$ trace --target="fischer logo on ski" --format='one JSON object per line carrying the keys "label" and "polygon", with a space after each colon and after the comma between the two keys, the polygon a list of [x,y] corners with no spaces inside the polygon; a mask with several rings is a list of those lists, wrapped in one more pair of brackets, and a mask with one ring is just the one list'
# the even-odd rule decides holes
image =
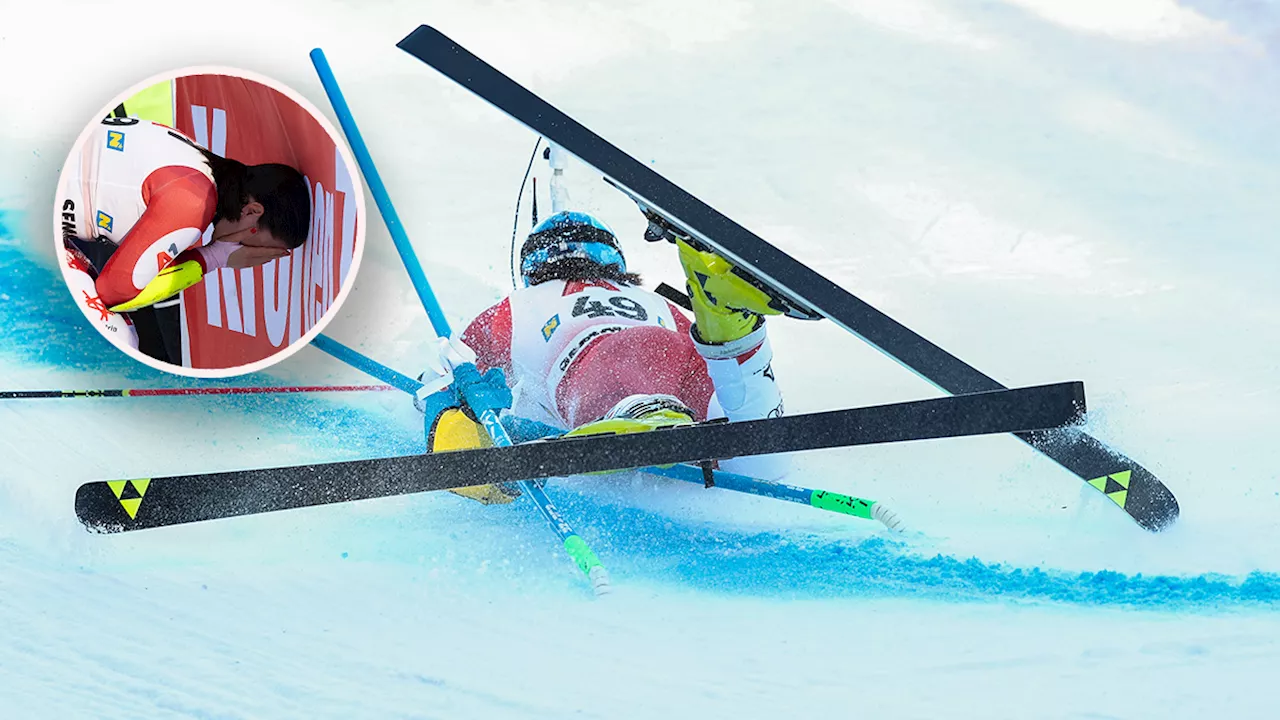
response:
{"label": "fischer logo on ski", "polygon": [[109,481],[107,485],[131,520],[136,519],[138,511],[151,481],[150,479],[135,479],[131,480]]}

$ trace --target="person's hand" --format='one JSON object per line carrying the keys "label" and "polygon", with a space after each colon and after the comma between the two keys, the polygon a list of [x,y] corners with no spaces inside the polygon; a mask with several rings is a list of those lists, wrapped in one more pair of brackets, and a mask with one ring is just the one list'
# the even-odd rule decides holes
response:
{"label": "person's hand", "polygon": [[227,259],[226,268],[238,269],[255,267],[289,255],[291,251],[283,248],[240,246],[231,253]]}
{"label": "person's hand", "polygon": [[[211,246],[218,247],[221,252],[215,254],[226,258],[225,263],[218,266],[236,269],[255,267],[291,254],[291,250],[272,244],[269,234],[259,233],[257,226],[249,226],[236,231],[215,237]],[[228,250],[229,247],[234,247],[234,250]]]}
{"label": "person's hand", "polygon": [[476,359],[475,353],[459,339],[455,338],[437,338],[427,352],[427,367],[417,378],[423,385],[415,395],[415,405],[421,410],[421,404],[427,396],[450,385],[454,381],[453,370],[464,363],[475,363]]}

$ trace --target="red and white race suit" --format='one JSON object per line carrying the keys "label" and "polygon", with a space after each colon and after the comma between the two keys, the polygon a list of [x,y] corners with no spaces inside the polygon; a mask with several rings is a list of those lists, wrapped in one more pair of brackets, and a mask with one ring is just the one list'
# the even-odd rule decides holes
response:
{"label": "red and white race suit", "polygon": [[[92,283],[98,295],[88,302],[109,307],[131,300],[163,269],[189,250],[182,260],[196,259],[206,272],[225,262],[226,254],[202,247],[202,237],[213,221],[218,195],[207,161],[192,140],[165,125],[135,118],[108,118],[95,128],[68,163],[59,190],[58,203],[63,237],[108,242],[118,246]],[[68,268],[68,276],[84,272],[73,264]],[[84,279],[76,277],[75,286],[83,288]]]}
{"label": "red and white race suit", "polygon": [[638,287],[606,281],[551,281],[517,291],[478,316],[460,337],[476,353],[478,369],[502,368],[514,393],[513,414],[567,430],[600,418],[619,401],[633,394],[669,394],[681,399],[704,420],[714,390],[704,362],[689,336],[690,321],[662,297]]}

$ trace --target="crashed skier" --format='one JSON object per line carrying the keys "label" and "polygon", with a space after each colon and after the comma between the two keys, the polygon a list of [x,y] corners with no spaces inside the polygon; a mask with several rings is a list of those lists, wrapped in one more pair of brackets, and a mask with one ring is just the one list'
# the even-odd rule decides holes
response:
{"label": "crashed skier", "polygon": [[[441,340],[427,370],[419,378],[424,384],[414,404],[426,414],[428,442],[432,451],[488,445],[486,432],[475,423],[475,414],[450,407],[466,404],[455,386],[463,384],[494,407],[511,406],[503,419],[517,441],[556,433],[631,432],[718,418],[740,421],[782,415],[782,397],[771,368],[772,354],[763,316],[777,313],[765,292],[732,273],[733,266],[719,256],[676,240],[694,316],[692,322],[666,298],[640,287],[641,278],[629,271],[617,237],[605,223],[583,212],[560,212],[540,223],[526,239],[519,254],[523,287],[478,315],[458,338]],[[780,458],[758,457],[737,460],[737,470],[775,479],[786,470]],[[457,491],[482,502],[508,502],[516,493],[513,487],[488,485]],[[455,378],[455,370],[471,360],[482,375]]]}

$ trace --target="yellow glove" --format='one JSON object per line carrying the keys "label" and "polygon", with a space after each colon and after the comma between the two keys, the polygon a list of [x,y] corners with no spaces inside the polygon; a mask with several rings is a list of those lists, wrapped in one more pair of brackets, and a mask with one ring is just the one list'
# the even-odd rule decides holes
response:
{"label": "yellow glove", "polygon": [[199,263],[193,259],[179,264],[171,265],[160,271],[158,275],[133,299],[109,308],[113,312],[129,312],[149,306],[166,299],[199,282],[203,279],[204,274]]}

